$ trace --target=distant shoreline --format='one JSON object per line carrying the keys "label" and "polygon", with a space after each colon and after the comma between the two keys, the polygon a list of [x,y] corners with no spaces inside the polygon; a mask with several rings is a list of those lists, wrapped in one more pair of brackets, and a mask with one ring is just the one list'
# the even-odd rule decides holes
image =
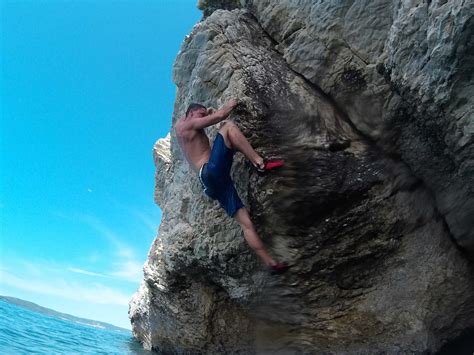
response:
{"label": "distant shoreline", "polygon": [[81,324],[90,326],[96,328],[131,333],[130,329],[123,328],[107,323],[78,317],[68,314],[56,311],[52,309],[41,306],[32,302],[17,298],[9,296],[0,295],[0,300],[29,310],[34,312],[53,317],[74,322]]}

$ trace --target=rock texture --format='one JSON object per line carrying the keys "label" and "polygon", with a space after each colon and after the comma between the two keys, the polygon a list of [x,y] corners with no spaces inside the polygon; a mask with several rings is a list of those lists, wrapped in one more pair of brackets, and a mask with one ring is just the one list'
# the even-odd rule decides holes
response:
{"label": "rock texture", "polygon": [[472,69],[474,54],[474,3],[467,1],[395,1],[391,0],[337,1],[282,1],[256,0],[246,2],[263,27],[278,43],[276,47],[291,68],[330,95],[349,116],[354,125],[365,135],[373,139],[387,151],[397,154],[434,193],[438,209],[444,217],[452,234],[460,244],[474,255],[474,146],[472,138],[474,131],[473,110],[474,112]]}
{"label": "rock texture", "polygon": [[[243,156],[236,156],[233,174],[239,193],[250,210],[258,230],[273,254],[289,260],[293,267],[285,276],[269,276],[246,245],[238,225],[202,193],[198,180],[184,159],[173,134],[157,142],[153,151],[157,170],[155,199],[163,211],[163,220],[144,267],[144,280],[131,301],[129,313],[135,337],[147,348],[166,353],[306,353],[433,352],[474,324],[474,267],[468,256],[473,247],[472,148],[472,82],[469,69],[472,52],[472,8],[469,2],[329,1],[222,1],[229,10],[218,10],[220,1],[201,3],[206,16],[185,40],[174,66],[174,79],[178,88],[172,124],[182,115],[190,101],[216,107],[235,97],[241,102],[231,116],[263,156],[283,156],[289,163],[277,174],[261,178],[246,169]],[[212,138],[216,131],[215,127],[207,131]]]}

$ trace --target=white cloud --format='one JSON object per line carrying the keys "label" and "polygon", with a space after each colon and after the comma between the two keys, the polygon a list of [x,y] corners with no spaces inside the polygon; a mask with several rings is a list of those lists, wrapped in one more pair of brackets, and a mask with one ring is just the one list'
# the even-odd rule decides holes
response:
{"label": "white cloud", "polygon": [[94,264],[101,260],[103,256],[103,253],[101,253],[97,250],[93,250],[86,255],[84,257],[85,262],[89,263],[90,264]]}
{"label": "white cloud", "polygon": [[123,244],[119,245],[117,245],[117,249],[116,251],[117,255],[121,256],[121,257],[129,259],[133,259],[135,257],[134,253],[135,254],[134,250],[130,247],[127,246]]}
{"label": "white cloud", "polygon": [[18,289],[32,292],[42,294],[83,302],[87,302],[96,304],[127,305],[131,295],[126,294],[119,290],[111,288],[99,283],[93,283],[89,285],[84,285],[73,281],[69,281],[62,278],[49,278],[46,280],[17,276],[7,271],[1,270],[0,277],[2,284]]}
{"label": "white cloud", "polygon": [[[145,260],[138,260],[135,249],[131,246],[124,242],[122,237],[100,219],[94,216],[82,213],[73,216],[69,216],[55,210],[53,214],[58,217],[65,219],[77,221],[81,221],[89,227],[97,232],[111,244],[115,255],[114,257],[110,258],[113,261],[108,268],[100,273],[93,271],[85,270],[76,266],[70,267],[69,271],[91,276],[102,276],[109,277],[135,283],[139,283],[142,278],[142,266]],[[139,218],[151,228],[152,222],[151,218],[133,209],[128,208],[120,204],[121,208],[128,210]],[[86,259],[91,263],[95,262],[102,257],[103,253],[94,252]],[[118,206],[119,202],[113,202]]]}
{"label": "white cloud", "polygon": [[107,277],[107,275],[90,271],[84,270],[79,268],[71,267],[70,267],[66,270],[73,272],[86,275],[92,276],[103,277]]}
{"label": "white cloud", "polygon": [[101,274],[75,267],[64,265],[54,261],[41,259],[29,260],[19,257],[5,257],[0,258],[0,294],[21,298],[58,311],[81,317],[103,321],[130,329],[130,324],[127,313],[128,309],[128,303],[136,289],[133,285],[128,285],[115,277],[103,274],[105,277],[97,278]]}
{"label": "white cloud", "polygon": [[[129,214],[135,217],[140,221],[142,225],[146,227],[153,237],[157,235],[158,227],[161,222],[160,218],[154,216],[149,213],[145,212],[144,211],[126,204],[120,202],[113,197],[109,197],[110,203],[117,207],[117,208],[121,210],[125,210],[129,212]],[[155,215],[159,215],[159,209],[158,205],[153,211]]]}
{"label": "white cloud", "polygon": [[154,219],[150,216],[136,209],[132,208],[130,208],[131,213],[137,217],[153,234],[151,235],[154,236],[157,234],[160,221]]}
{"label": "white cloud", "polygon": [[118,267],[116,271],[111,272],[110,275],[130,281],[138,284],[143,277],[142,269],[143,265],[142,264],[132,260],[130,260],[123,263],[117,263]]}
{"label": "white cloud", "polygon": [[100,233],[114,245],[117,256],[122,259],[113,263],[113,267],[118,269],[106,273],[117,278],[136,283],[140,282],[142,275],[142,266],[143,262],[137,261],[134,249],[121,241],[121,238],[104,223],[95,217],[88,215],[81,215],[81,219],[91,227]]}
{"label": "white cloud", "polygon": [[120,240],[120,238],[115,232],[110,229],[107,225],[97,218],[93,216],[84,214],[78,215],[78,219],[82,221],[98,232],[107,239],[119,249],[123,244]]}

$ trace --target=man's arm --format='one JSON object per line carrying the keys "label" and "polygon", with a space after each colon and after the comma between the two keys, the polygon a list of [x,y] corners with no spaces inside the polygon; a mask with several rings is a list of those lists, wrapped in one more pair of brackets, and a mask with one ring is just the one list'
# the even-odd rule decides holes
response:
{"label": "man's arm", "polygon": [[222,121],[228,117],[230,113],[237,105],[237,100],[231,99],[228,103],[221,108],[214,112],[212,110],[208,110],[209,114],[206,116],[200,118],[196,118],[191,121],[192,129],[196,129],[196,130],[204,128],[215,124]]}

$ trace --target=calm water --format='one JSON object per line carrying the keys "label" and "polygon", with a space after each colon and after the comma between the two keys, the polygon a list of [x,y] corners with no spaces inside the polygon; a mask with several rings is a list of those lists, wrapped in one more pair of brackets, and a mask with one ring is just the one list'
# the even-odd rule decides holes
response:
{"label": "calm water", "polygon": [[53,317],[43,315],[0,300],[0,354],[10,355],[29,354],[102,354],[153,354],[142,349],[140,344],[133,339],[130,331],[110,330],[100,329]]}

